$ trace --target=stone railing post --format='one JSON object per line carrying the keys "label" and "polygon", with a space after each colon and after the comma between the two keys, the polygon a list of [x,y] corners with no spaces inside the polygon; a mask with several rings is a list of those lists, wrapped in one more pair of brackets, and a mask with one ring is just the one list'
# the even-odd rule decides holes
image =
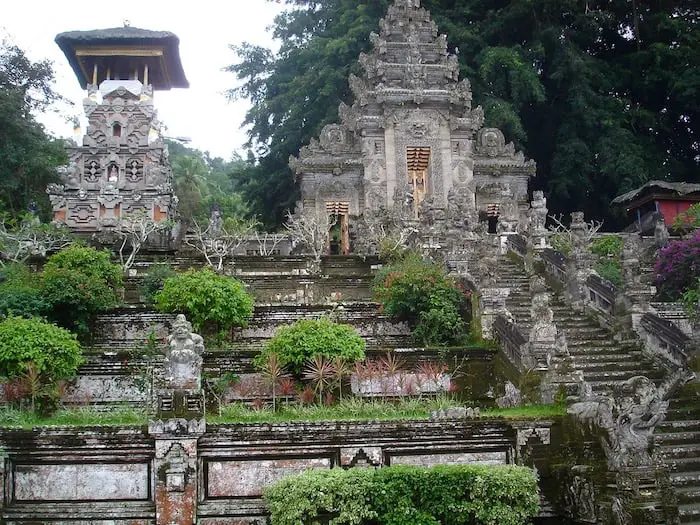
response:
{"label": "stone railing post", "polygon": [[643,251],[641,239],[637,234],[630,234],[623,237],[623,247],[621,255],[621,265],[623,284],[621,292],[617,294],[615,311],[619,314],[622,327],[627,330],[637,332],[640,320],[645,313],[649,312],[651,308],[650,303],[656,292],[655,287],[641,282],[641,268],[639,256]]}
{"label": "stone railing post", "polygon": [[533,325],[530,331],[529,338],[530,352],[536,360],[536,368],[543,371],[548,369],[552,358],[556,350],[557,334],[557,328],[553,320],[553,313],[549,303],[550,299],[544,279],[540,276],[532,276],[530,283],[530,290],[532,299],[531,308],[531,317]]}
{"label": "stone railing post", "polygon": [[506,306],[506,301],[510,293],[510,288],[488,287],[481,289],[480,293],[479,302],[481,321],[482,338],[487,340],[494,339],[494,334],[493,325],[496,319],[500,314],[507,318],[511,317]]}
{"label": "stone railing post", "polygon": [[542,191],[534,191],[533,198],[528,214],[528,232],[534,251],[540,251],[548,247],[547,236],[546,221],[548,212],[546,199]]}
{"label": "stone railing post", "polygon": [[199,335],[192,333],[190,324],[183,315],[178,315],[167,342],[163,385],[158,390],[156,411],[157,419],[149,423],[149,434],[155,438],[155,483],[156,525],[192,525],[196,522],[198,476],[197,443],[206,430],[204,399],[201,387],[202,354],[204,350],[203,340]]}
{"label": "stone railing post", "polygon": [[573,306],[578,309],[583,309],[587,299],[586,292],[586,281],[591,271],[591,259],[587,244],[588,240],[587,235],[588,227],[585,221],[583,212],[573,212],[571,215],[571,222],[570,229],[572,240],[572,249],[567,264],[566,277],[567,291]]}

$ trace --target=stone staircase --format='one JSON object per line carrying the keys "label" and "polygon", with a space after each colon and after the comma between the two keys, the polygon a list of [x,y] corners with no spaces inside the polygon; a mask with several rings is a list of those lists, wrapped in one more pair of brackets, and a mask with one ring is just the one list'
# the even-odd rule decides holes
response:
{"label": "stone staircase", "polygon": [[[636,341],[616,341],[611,332],[600,327],[583,313],[575,311],[566,304],[563,299],[553,294],[551,305],[558,330],[563,331],[566,336],[574,367],[583,372],[584,378],[592,387],[596,394],[608,394],[614,386],[634,376],[643,375],[660,384],[664,372],[644,358]],[[666,420],[657,427],[654,441],[656,454],[665,464],[670,471],[671,483],[678,500],[681,524],[700,525],[700,392],[696,384],[687,386],[672,397]],[[502,285],[512,287],[506,305],[526,338],[531,327],[529,279],[521,266],[504,257],[500,262],[499,273]]]}
{"label": "stone staircase", "polygon": [[[582,371],[585,379],[592,387],[596,394],[607,394],[618,384],[634,376],[643,375],[653,380],[661,380],[664,371],[656,369],[652,363],[644,359],[636,341],[616,341],[612,333],[601,327],[584,313],[575,311],[560,298],[553,295],[550,306],[554,315],[554,321],[559,331],[565,334],[573,363],[575,368]],[[529,279],[522,267],[504,258],[499,269],[499,274],[504,285],[512,287],[506,305],[526,339],[532,326],[530,311],[531,298],[529,288]]]}
{"label": "stone staircase", "polygon": [[671,401],[667,420],[657,427],[654,439],[656,455],[664,461],[671,473],[671,484],[677,496],[681,523],[691,525],[700,525],[700,399],[696,385],[686,385]]}

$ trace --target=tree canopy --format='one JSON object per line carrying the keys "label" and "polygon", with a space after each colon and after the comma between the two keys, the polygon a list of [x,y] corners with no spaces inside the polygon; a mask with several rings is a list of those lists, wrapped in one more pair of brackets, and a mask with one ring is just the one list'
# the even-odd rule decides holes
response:
{"label": "tree canopy", "polygon": [[[697,6],[687,0],[657,0],[649,2],[618,0],[423,0],[422,5],[431,11],[441,33],[447,33],[452,50],[458,49],[462,75],[471,81],[475,103],[485,107],[486,125],[498,127],[539,165],[533,188],[546,190],[551,212],[585,211],[588,217],[615,222],[609,206],[613,197],[652,179],[700,181],[699,101],[700,97],[700,37]],[[390,0],[285,0],[290,8],[276,18],[272,34],[282,42],[278,53],[248,43],[233,48],[240,60],[227,68],[243,83],[228,95],[250,99],[253,105],[245,120],[256,159],[236,173],[240,189],[252,212],[261,216],[268,225],[278,224],[299,196],[286,162],[328,123],[336,121],[339,102],[350,102],[349,73],[359,73],[358,55],[370,47],[369,33],[377,30]]]}
{"label": "tree canopy", "polygon": [[0,181],[0,210],[16,217],[27,211],[31,203],[36,203],[47,217],[50,210],[45,191],[47,183],[59,181],[54,168],[67,162],[67,156],[62,142],[49,136],[35,118],[35,113],[44,111],[61,98],[53,89],[54,73],[50,61],[32,62],[19,47],[4,42],[0,44]]}

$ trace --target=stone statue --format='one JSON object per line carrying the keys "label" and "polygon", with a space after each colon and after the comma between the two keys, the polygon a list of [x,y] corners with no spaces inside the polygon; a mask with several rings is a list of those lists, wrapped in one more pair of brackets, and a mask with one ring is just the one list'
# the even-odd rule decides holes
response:
{"label": "stone statue", "polygon": [[669,233],[665,223],[665,219],[662,213],[657,213],[656,218],[654,232],[654,237],[656,246],[660,249],[665,247],[669,241]]}
{"label": "stone statue", "polygon": [[664,400],[664,389],[656,387],[651,380],[643,376],[635,376],[624,382],[617,390],[614,397],[607,396],[589,397],[569,407],[568,412],[583,422],[601,429],[607,434],[601,441],[610,466],[615,469],[651,465],[650,442],[655,427],[665,419],[669,402]]}
{"label": "stone statue", "polygon": [[512,382],[508,381],[505,385],[505,395],[496,399],[496,403],[499,408],[512,408],[520,406],[522,403],[522,396],[520,391]]}
{"label": "stone statue", "polygon": [[167,386],[172,389],[191,389],[200,390],[202,359],[201,354],[205,351],[202,337],[192,332],[192,327],[183,314],[178,314],[172,326],[172,333],[168,336],[165,354],[164,370]]}
{"label": "stone statue", "polygon": [[545,225],[548,212],[546,199],[544,195],[543,191],[535,191],[533,194],[533,199],[531,203],[531,207],[528,213],[528,217],[530,222],[530,230],[531,234],[534,234],[545,231]]}
{"label": "stone statue", "polygon": [[220,210],[217,204],[212,207],[212,208],[208,226],[207,231],[208,235],[213,238],[219,237],[222,231],[223,225],[223,221]]}

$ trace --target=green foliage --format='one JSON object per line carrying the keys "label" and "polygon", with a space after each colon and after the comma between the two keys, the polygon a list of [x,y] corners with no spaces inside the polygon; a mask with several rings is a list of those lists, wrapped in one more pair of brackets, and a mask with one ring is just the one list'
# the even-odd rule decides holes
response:
{"label": "green foliage", "polygon": [[683,304],[686,311],[693,320],[697,321],[700,314],[700,278],[697,278],[696,286],[688,288],[681,296],[681,301]]}
{"label": "green foliage", "polygon": [[620,262],[616,259],[600,259],[595,265],[595,270],[601,278],[605,279],[617,286],[621,286],[623,283]]}
{"label": "green foliage", "polygon": [[413,329],[417,340],[426,345],[444,345],[459,344],[464,338],[468,326],[463,320],[461,312],[466,308],[471,309],[466,296],[446,274],[442,268],[432,263],[424,261],[417,255],[411,253],[398,262],[386,266],[375,276],[374,291],[376,299],[381,303],[383,312],[400,320],[408,322]]}
{"label": "green foliage", "polygon": [[169,263],[154,263],[149,267],[146,275],[141,282],[140,287],[140,293],[147,304],[155,304],[155,296],[163,287],[164,283],[168,278],[172,277],[176,274]]}
{"label": "green foliage", "polygon": [[108,426],[145,425],[148,421],[148,414],[142,411],[126,408],[118,408],[114,407],[108,411],[100,410],[90,407],[65,409],[48,416],[21,410],[8,409],[0,410],[0,427],[7,428],[20,428],[30,430],[37,427],[73,426]]}
{"label": "green foliage", "polygon": [[[296,421],[401,420],[410,420],[429,419],[432,411],[460,406],[450,396],[443,395],[436,398],[407,398],[394,402],[379,402],[375,399],[368,399],[355,397],[345,398],[334,405],[310,405],[292,404],[279,407],[274,412],[271,406],[260,408],[254,408],[242,403],[235,403],[223,407],[217,417],[207,417],[210,421],[218,423],[243,423]],[[496,418],[524,420],[543,420],[560,418],[566,415],[566,404],[556,405],[530,405],[507,409],[486,409],[481,411],[481,419]]]}
{"label": "green foliage", "polygon": [[81,336],[89,335],[89,322],[95,314],[117,306],[120,302],[118,290],[122,285],[123,276],[121,266],[111,263],[109,252],[96,250],[91,248],[74,245],[49,257],[44,267],[41,278],[41,288],[44,299],[49,306],[47,317],[63,327],[75,330]]}
{"label": "green foliage", "polygon": [[374,472],[369,469],[353,469],[349,470],[333,469],[331,470],[312,470],[300,476],[286,477],[265,490],[264,497],[270,507],[272,525],[294,525],[310,523],[316,523],[319,516],[332,515],[328,525],[360,525],[375,518],[377,514],[370,509],[370,496],[375,486],[373,482]]}
{"label": "green foliage", "polygon": [[573,245],[570,233],[566,232],[559,232],[552,235],[551,234],[550,241],[553,249],[563,254],[568,256],[571,252]]}
{"label": "green foliage", "polygon": [[317,320],[300,320],[291,325],[280,327],[273,338],[269,340],[263,351],[255,360],[258,367],[263,367],[270,353],[276,354],[282,367],[285,367],[296,374],[300,374],[307,360],[313,359],[317,356],[323,356],[329,359],[339,356],[349,362],[353,362],[363,359],[365,355],[365,342],[351,326],[335,323],[325,317]]}
{"label": "green foliage", "polygon": [[36,279],[28,267],[19,263],[15,263],[2,268],[0,275],[4,280],[0,281],[0,317],[11,316],[18,316],[29,317],[41,315],[47,308]]}
{"label": "green foliage", "polygon": [[[425,0],[420,4],[431,11],[441,33],[448,34],[450,49],[459,48],[461,75],[471,81],[474,97],[473,106],[484,106],[487,126],[501,127],[508,138],[538,163],[537,187],[546,190],[551,213],[567,213],[577,208],[593,219],[606,219],[607,226],[616,227],[609,205],[612,198],[651,179],[699,181],[698,144],[700,68],[695,59],[700,53],[696,11],[680,1],[635,4],[634,10],[623,0],[593,0],[580,7],[565,0],[491,3],[474,0]],[[299,198],[287,160],[319,133],[324,125],[338,120],[337,109],[340,102],[352,103],[347,79],[350,73],[360,74],[357,57],[372,46],[368,34],[379,31],[379,19],[385,16],[390,0],[341,0],[334,2],[288,1],[289,10],[277,18],[272,31],[282,44],[278,53],[248,43],[234,48],[240,61],[228,68],[240,82],[230,95],[251,100],[252,107],[245,118],[255,156],[234,175],[254,214],[260,214],[267,225],[281,224],[286,210]]]}
{"label": "green foliage", "polygon": [[623,246],[623,241],[621,237],[616,235],[607,235],[605,236],[594,239],[591,244],[591,252],[602,257],[619,257],[621,254]]}
{"label": "green foliage", "polygon": [[699,229],[700,227],[700,203],[696,203],[684,212],[676,216],[673,225],[673,229],[677,231],[685,231]]}
{"label": "green foliage", "polygon": [[44,111],[61,97],[53,91],[54,73],[50,61],[31,62],[19,47],[1,41],[0,46],[0,181],[0,209],[16,217],[25,212],[33,201],[39,205],[45,218],[49,218],[50,208],[45,191],[47,184],[59,181],[55,168],[67,162],[67,156],[62,142],[49,136],[35,118],[34,113]]}
{"label": "green foliage", "polygon": [[213,327],[221,336],[235,326],[247,326],[247,322],[253,312],[253,299],[246,291],[244,285],[239,281],[229,277],[218,275],[209,268],[199,270],[192,269],[183,274],[177,275],[166,280],[162,290],[156,294],[156,308],[160,311],[186,314],[196,331],[200,331],[207,326]]}
{"label": "green foliage", "polygon": [[78,367],[83,361],[81,347],[74,334],[38,318],[28,319],[17,317],[10,317],[0,323],[0,375],[9,378],[17,378],[29,370],[30,365],[34,366],[36,371],[44,377],[45,381],[52,384],[59,380],[73,378]]}
{"label": "green foliage", "polygon": [[285,478],[265,490],[264,497],[270,507],[272,525],[295,525],[318,522],[320,517],[330,517],[329,523],[335,525],[373,523],[392,525],[522,525],[539,513],[539,494],[536,474],[528,468],[512,466],[493,467],[469,465],[465,466],[439,466],[428,469],[404,466],[390,467],[379,469],[313,470],[297,476]]}
{"label": "green foliage", "polygon": [[656,278],[657,289],[661,297],[668,300],[677,300],[688,290],[696,286],[698,273],[700,269],[700,228],[687,237],[670,243],[659,251],[658,258],[654,267]]}

